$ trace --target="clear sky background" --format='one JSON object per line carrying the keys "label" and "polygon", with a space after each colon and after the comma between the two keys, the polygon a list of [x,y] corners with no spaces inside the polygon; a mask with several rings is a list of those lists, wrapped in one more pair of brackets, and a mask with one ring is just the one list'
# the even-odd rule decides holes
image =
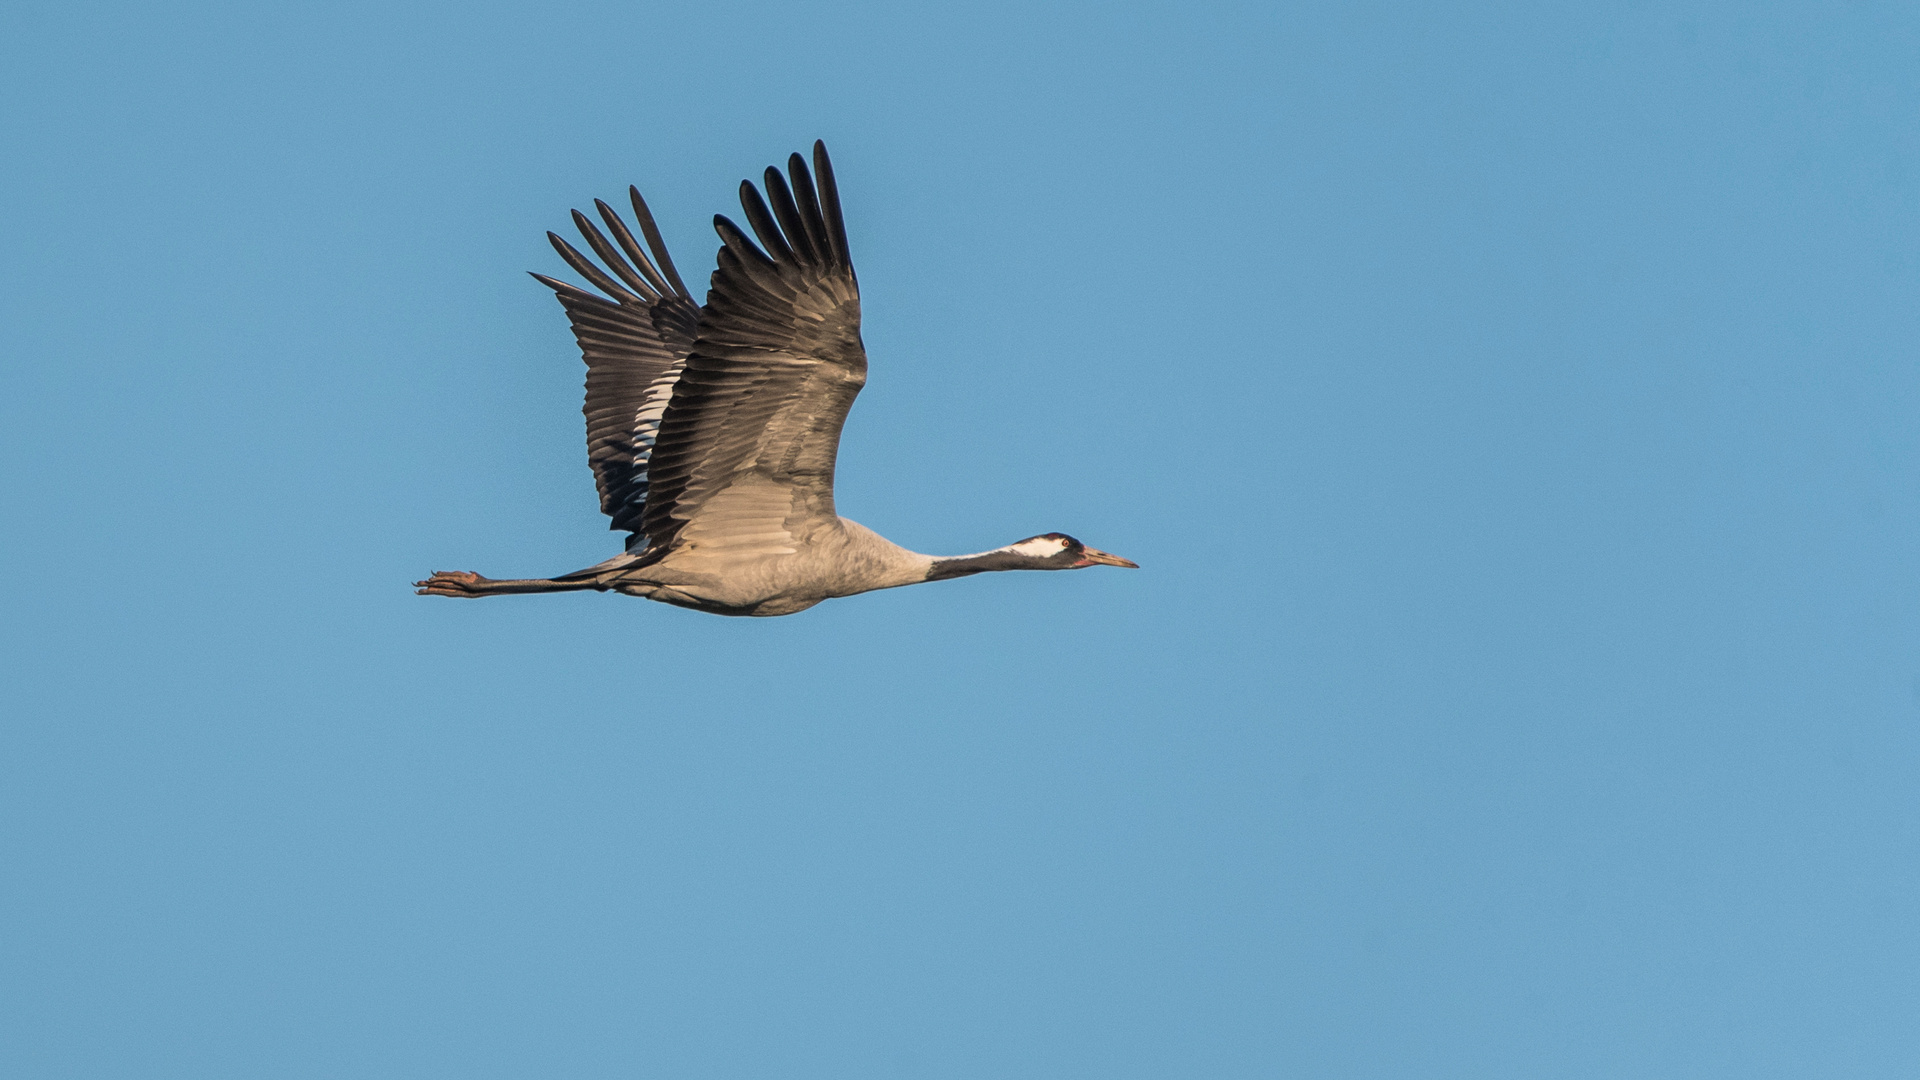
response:
{"label": "clear sky background", "polygon": [[[1920,1068],[1920,10],[1909,4],[1320,5],[86,4],[12,3],[0,36],[0,604],[0,1073],[25,1078],[1316,1078],[1915,1077]],[[579,360],[558,305],[524,270],[561,271],[542,233],[639,183],[690,281],[702,285],[737,183],[822,136],[836,155],[873,366],[842,445],[840,510],[914,549],[956,554],[1062,529],[1145,568],[992,576],[835,601],[789,619],[731,620],[599,594],[450,602],[410,593],[426,570],[562,573],[614,553],[583,458]]]}

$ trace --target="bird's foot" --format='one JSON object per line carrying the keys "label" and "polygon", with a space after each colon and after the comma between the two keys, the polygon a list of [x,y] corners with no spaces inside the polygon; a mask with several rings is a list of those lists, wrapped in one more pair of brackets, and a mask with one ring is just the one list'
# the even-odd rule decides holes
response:
{"label": "bird's foot", "polygon": [[418,595],[436,595],[475,598],[487,595],[484,587],[492,581],[474,572],[457,572],[435,571],[428,580],[414,582]]}

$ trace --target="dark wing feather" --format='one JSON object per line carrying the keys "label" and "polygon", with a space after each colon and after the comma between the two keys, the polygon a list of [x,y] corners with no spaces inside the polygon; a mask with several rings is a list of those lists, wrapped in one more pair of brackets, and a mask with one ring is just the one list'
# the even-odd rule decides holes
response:
{"label": "dark wing feather", "polygon": [[789,491],[789,527],[834,518],[833,473],[841,427],[866,375],[866,358],[860,337],[858,286],[848,255],[837,191],[824,145],[815,142],[813,177],[797,153],[789,161],[792,191],[776,169],[766,171],[771,210],[750,183],[742,182],[742,209],[761,246],[757,246],[730,220],[716,216],[715,227],[723,243],[695,341],[662,423],[650,470],[651,489],[642,528],[653,550],[666,549],[713,498],[732,487]]}
{"label": "dark wing feather", "polygon": [[553,289],[567,313],[588,368],[584,409],[590,462],[604,512],[611,518],[611,528],[641,535],[649,489],[649,464],[661,420],[693,342],[699,310],[677,274],[646,206],[636,189],[631,191],[634,210],[653,256],[650,260],[615,210],[596,199],[596,207],[614,237],[612,242],[580,211],[573,212],[574,223],[613,276],[555,234],[548,235],[557,252],[605,297],[537,273],[532,276]]}

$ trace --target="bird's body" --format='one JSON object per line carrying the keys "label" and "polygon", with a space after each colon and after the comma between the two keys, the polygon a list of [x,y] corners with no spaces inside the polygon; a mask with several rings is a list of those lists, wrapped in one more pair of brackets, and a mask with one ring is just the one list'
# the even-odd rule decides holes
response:
{"label": "bird's body", "polygon": [[859,297],[830,161],[818,142],[813,158],[818,185],[797,153],[789,161],[792,187],[771,167],[765,181],[771,211],[750,183],[742,182],[742,205],[763,252],[724,216],[714,220],[723,243],[705,307],[696,305],[674,268],[643,199],[633,190],[634,210],[654,258],[649,259],[616,212],[598,202],[612,242],[578,211],[574,220],[616,280],[557,236],[548,234],[560,254],[605,297],[538,274],[565,306],[588,366],[586,407],[589,457],[611,527],[631,532],[626,552],[593,567],[551,579],[492,580],[467,572],[438,572],[418,585],[422,594],[471,597],[528,592],[615,591],[720,614],[772,616],[797,612],[828,598],[992,570],[1134,565],[1055,532],[973,556],[941,558],[911,552],[836,514],[832,496],[840,427],[866,378],[867,361],[859,333]]}

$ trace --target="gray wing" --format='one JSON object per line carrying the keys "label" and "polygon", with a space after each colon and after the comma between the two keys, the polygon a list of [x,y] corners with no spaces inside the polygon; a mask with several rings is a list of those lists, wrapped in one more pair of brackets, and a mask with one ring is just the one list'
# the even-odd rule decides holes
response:
{"label": "gray wing", "polygon": [[776,168],[766,170],[765,185],[772,212],[749,181],[741,184],[742,208],[764,251],[724,216],[714,220],[723,244],[691,353],[668,405],[652,459],[649,494],[642,529],[655,553],[683,543],[742,554],[789,550],[819,523],[834,521],[833,480],[839,437],[847,413],[866,377],[867,362],[859,333],[859,299],[834,177],[824,145],[816,141],[813,154],[817,185],[799,154],[789,157],[792,190]]}
{"label": "gray wing", "polygon": [[603,201],[595,200],[600,214],[618,245],[617,249],[586,216],[576,210],[572,218],[589,245],[619,280],[615,279],[557,235],[547,234],[559,255],[606,296],[539,274],[532,275],[553,290],[566,311],[588,368],[584,409],[590,464],[610,528],[634,533],[627,546],[631,549],[644,544],[643,523],[650,486],[650,461],[661,421],[694,340],[699,310],[675,269],[654,222],[637,189],[629,189],[634,211],[654,258],[649,259],[617,213]]}

